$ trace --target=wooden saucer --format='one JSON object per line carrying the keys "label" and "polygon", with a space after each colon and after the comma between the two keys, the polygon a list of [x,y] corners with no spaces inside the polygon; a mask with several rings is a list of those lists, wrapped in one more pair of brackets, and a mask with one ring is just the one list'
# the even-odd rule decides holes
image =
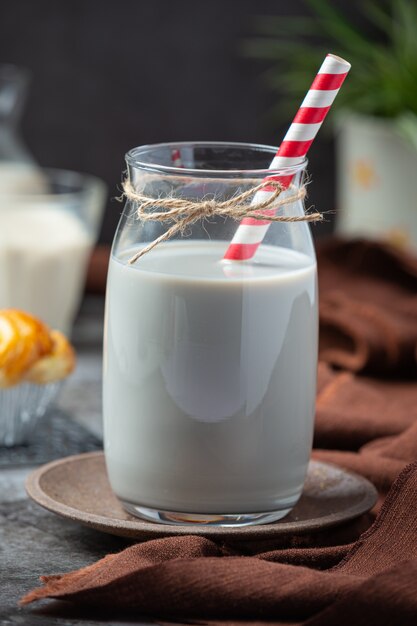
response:
{"label": "wooden saucer", "polygon": [[303,494],[295,508],[283,519],[275,523],[237,528],[224,528],[196,525],[165,525],[143,521],[127,513],[111,490],[107,476],[103,452],[91,452],[65,458],[43,465],[29,475],[26,482],[27,493],[36,502],[45,508],[59,515],[106,533],[141,540],[173,535],[196,534],[219,538],[229,536],[234,539],[256,539],[318,531],[350,520],[371,509],[377,499],[377,492],[374,486],[365,478],[332,465],[312,460],[310,464]]}

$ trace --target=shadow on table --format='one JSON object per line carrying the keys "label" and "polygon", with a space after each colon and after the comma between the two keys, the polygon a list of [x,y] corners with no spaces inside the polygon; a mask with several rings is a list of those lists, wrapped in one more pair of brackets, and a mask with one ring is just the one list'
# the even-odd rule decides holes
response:
{"label": "shadow on table", "polygon": [[52,618],[61,618],[66,620],[65,624],[69,620],[82,620],[82,626],[88,626],[102,622],[114,626],[123,626],[123,624],[138,624],[145,626],[148,624],[154,624],[149,619],[136,616],[135,617],[126,615],[120,618],[120,614],[112,614],[108,609],[101,611],[97,611],[97,609],[90,609],[86,607],[76,607],[66,602],[57,601],[49,601],[42,606],[35,609],[29,610],[31,616],[41,618],[49,618],[47,623]]}

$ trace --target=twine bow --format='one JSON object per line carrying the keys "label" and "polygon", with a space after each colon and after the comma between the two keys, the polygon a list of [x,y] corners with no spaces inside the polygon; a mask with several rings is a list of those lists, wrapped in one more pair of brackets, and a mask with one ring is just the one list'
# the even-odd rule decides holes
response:
{"label": "twine bow", "polygon": [[[129,260],[129,264],[133,264],[142,256],[149,252],[160,243],[169,239],[178,233],[182,233],[190,226],[199,220],[215,216],[230,218],[239,221],[248,216],[256,220],[272,222],[308,222],[321,221],[324,217],[319,213],[312,213],[299,216],[287,216],[274,214],[278,208],[305,198],[306,194],[305,186],[294,190],[293,194],[284,198],[278,198],[285,189],[278,181],[268,179],[253,187],[224,201],[219,201],[214,198],[210,199],[197,201],[174,197],[151,198],[136,191],[128,178],[123,183],[124,196],[130,201],[137,205],[136,213],[138,218],[141,222],[154,221],[173,223],[164,233],[138,252]],[[259,203],[251,204],[248,200],[252,199],[256,193],[263,190],[268,190],[268,196]],[[157,208],[163,208],[163,211],[156,211]]]}

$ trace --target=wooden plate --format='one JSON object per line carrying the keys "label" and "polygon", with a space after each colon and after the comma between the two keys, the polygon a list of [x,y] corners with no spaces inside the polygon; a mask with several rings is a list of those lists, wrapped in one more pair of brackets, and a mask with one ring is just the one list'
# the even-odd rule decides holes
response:
{"label": "wooden plate", "polygon": [[198,525],[165,525],[143,521],[127,513],[111,490],[108,480],[103,452],[91,452],[65,458],[43,465],[30,474],[26,482],[26,489],[29,496],[40,505],[52,512],[103,532],[141,540],[173,535],[194,534],[209,536],[213,538],[229,536],[235,539],[256,539],[318,531],[348,521],[371,509],[377,498],[377,491],[371,483],[362,477],[327,463],[311,461],[303,493],[296,507],[283,519],[275,523],[237,528],[202,527]]}

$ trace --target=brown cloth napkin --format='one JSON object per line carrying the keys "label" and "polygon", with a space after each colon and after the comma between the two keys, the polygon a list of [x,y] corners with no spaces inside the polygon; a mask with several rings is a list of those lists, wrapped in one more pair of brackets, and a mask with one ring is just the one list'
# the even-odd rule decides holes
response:
{"label": "brown cloth napkin", "polygon": [[106,245],[97,245],[95,248],[90,258],[86,280],[86,292],[96,294],[105,294],[108,267],[110,255],[110,246]]}
{"label": "brown cloth napkin", "polygon": [[338,565],[324,571],[314,568],[314,558],[309,566],[293,565],[288,551],[284,557],[277,551],[262,552],[254,556],[243,556],[238,552],[202,537],[189,536],[160,539],[132,546],[118,554],[108,556],[93,565],[68,574],[42,577],[45,587],[30,593],[23,599],[24,603],[48,596],[116,612],[129,612],[161,619],[207,621],[239,620],[266,621],[275,623],[356,625],[369,624],[415,625],[417,616],[417,462],[406,467],[394,484],[375,523],[356,543]]}
{"label": "brown cloth napkin", "polygon": [[329,363],[356,372],[362,372],[410,377],[417,373],[417,259],[389,245],[362,240],[346,241],[332,239],[318,245],[318,256],[320,299],[320,359]]}
{"label": "brown cloth napkin", "polygon": [[44,586],[27,594],[24,603],[47,597],[70,601],[80,607],[97,607],[119,615],[127,613],[159,619],[204,624],[302,624],[306,626],[417,625],[417,419],[417,385],[414,376],[417,329],[416,289],[417,285],[416,260],[386,247],[371,243],[330,241],[319,248],[319,270],[325,318],[321,317],[322,344],[319,376],[314,457],[357,471],[374,482],[380,492],[380,500],[372,513],[337,528],[312,535],[226,544],[195,536],[171,537],[131,546],[119,554],[111,555],[88,567],[66,574],[42,577]]}

